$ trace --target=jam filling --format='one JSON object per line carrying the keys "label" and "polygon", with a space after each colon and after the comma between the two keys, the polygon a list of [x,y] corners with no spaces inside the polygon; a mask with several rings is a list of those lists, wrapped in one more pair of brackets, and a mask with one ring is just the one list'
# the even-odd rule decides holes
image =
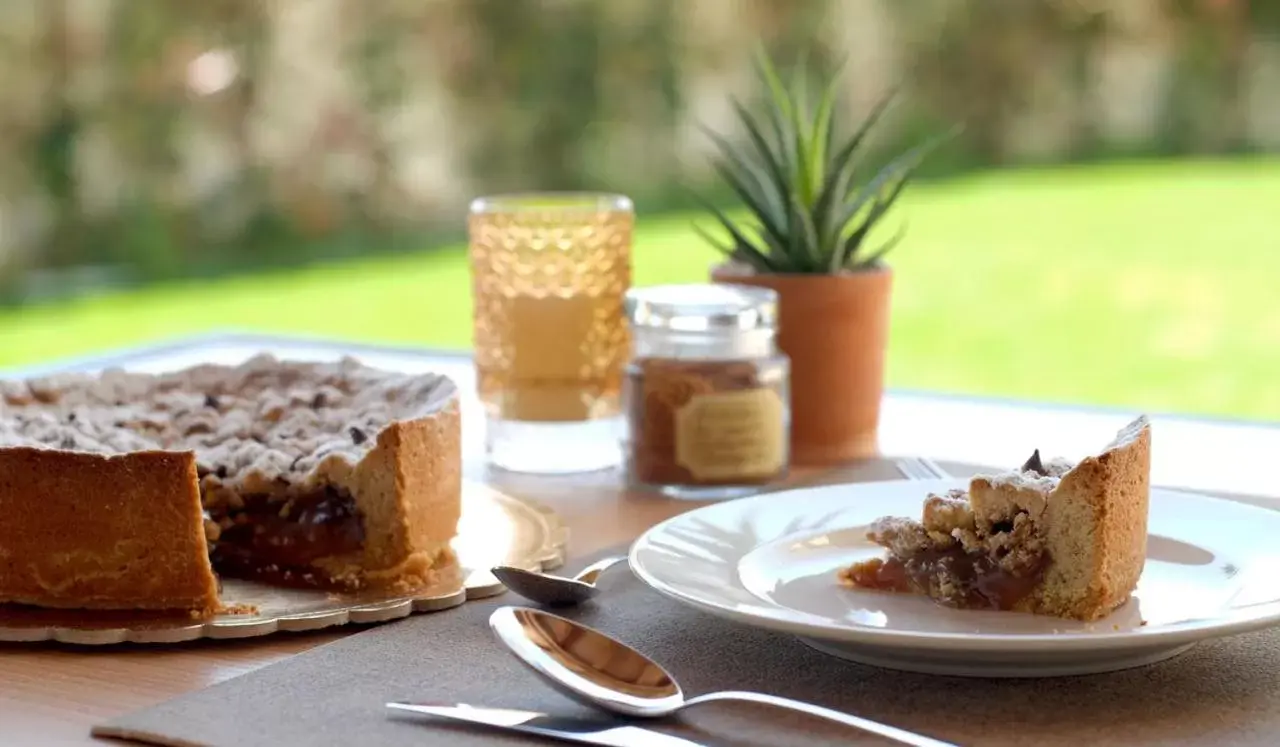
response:
{"label": "jam filling", "polygon": [[906,558],[875,559],[857,564],[848,570],[849,581],[860,587],[875,590],[926,594],[944,605],[967,609],[1011,610],[1034,590],[1042,577],[1048,561],[1047,553],[1041,553],[1012,570],[1002,566],[996,559],[984,554],[970,554],[957,546],[941,550],[925,550]]}
{"label": "jam filling", "polygon": [[284,500],[263,495],[243,495],[244,508],[230,510],[215,519],[222,527],[217,537],[211,543],[211,561],[217,571],[229,576],[270,579],[276,581],[311,581],[313,562],[325,557],[360,552],[364,541],[364,525],[353,498],[345,492],[331,486],[327,486],[314,492]]}

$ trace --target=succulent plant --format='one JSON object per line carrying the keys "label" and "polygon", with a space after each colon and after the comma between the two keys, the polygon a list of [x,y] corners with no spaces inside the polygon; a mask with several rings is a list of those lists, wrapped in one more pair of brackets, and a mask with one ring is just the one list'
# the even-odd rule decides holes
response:
{"label": "succulent plant", "polygon": [[729,234],[727,242],[694,225],[700,235],[732,260],[749,266],[759,273],[831,274],[874,267],[903,237],[902,229],[887,241],[872,247],[868,237],[900,196],[924,157],[951,133],[931,139],[896,157],[866,181],[855,179],[857,162],[868,134],[896,97],[896,88],[879,101],[859,127],[838,143],[836,97],[839,75],[832,76],[813,111],[808,105],[801,76],[789,91],[768,56],[757,51],[756,70],[769,92],[762,123],[737,98],[731,101],[748,142],[738,145],[704,127],[719,151],[713,167],[747,208],[748,220],[737,223],[703,197],[699,199]]}

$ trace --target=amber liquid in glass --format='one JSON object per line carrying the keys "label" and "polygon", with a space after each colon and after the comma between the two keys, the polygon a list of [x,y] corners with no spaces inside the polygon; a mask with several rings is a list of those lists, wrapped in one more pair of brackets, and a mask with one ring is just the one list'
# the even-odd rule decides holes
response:
{"label": "amber liquid in glass", "polygon": [[[550,454],[535,458],[533,452],[583,448],[603,437],[614,441],[614,430],[604,430],[585,438],[589,444],[578,444],[579,437],[556,436],[545,426],[558,426],[563,435],[575,424],[594,424],[613,429],[620,413],[623,370],[629,351],[629,330],[623,311],[623,297],[631,282],[632,211],[593,204],[505,205],[499,200],[487,210],[473,210],[470,219],[470,253],[474,300],[474,351],[479,393],[487,415],[491,458],[498,462],[546,461]],[[496,451],[525,451],[504,459]],[[533,440],[525,447],[518,444],[523,435]],[[503,433],[514,443],[502,446]]]}

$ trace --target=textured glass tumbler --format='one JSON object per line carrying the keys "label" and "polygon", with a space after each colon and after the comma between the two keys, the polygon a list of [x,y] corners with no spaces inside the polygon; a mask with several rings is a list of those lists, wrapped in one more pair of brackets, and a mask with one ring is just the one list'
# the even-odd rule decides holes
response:
{"label": "textured glass tumbler", "polygon": [[604,469],[620,465],[621,386],[630,340],[622,299],[631,285],[631,252],[634,211],[629,198],[613,195],[551,193],[485,197],[472,202],[469,219],[470,259],[474,299],[473,322],[478,392],[486,413],[486,448],[491,465],[516,472],[567,473]]}

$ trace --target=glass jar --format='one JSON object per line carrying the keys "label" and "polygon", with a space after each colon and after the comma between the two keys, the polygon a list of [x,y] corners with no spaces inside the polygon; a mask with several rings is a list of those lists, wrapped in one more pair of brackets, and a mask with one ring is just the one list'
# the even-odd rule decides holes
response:
{"label": "glass jar", "polygon": [[777,297],[773,290],[746,286],[713,284],[644,287],[628,290],[624,304],[631,328],[633,352],[622,388],[627,427],[623,441],[629,487],[656,490],[673,497],[696,499],[732,498],[758,491],[763,486],[786,477],[789,469],[789,360],[776,347]]}

